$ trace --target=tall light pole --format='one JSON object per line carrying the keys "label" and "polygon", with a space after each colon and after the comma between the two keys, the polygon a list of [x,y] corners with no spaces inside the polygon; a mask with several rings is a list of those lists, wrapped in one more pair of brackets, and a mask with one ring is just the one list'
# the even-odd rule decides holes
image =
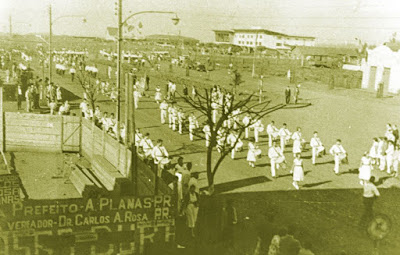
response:
{"label": "tall light pole", "polygon": [[48,43],[49,49],[49,83],[53,82],[52,81],[52,23],[53,25],[52,18],[52,8],[50,3],[49,8],[49,45]]}
{"label": "tall light pole", "polygon": [[[174,25],[178,24],[180,19],[178,17],[176,12],[166,11],[143,11],[131,14],[126,18],[122,21],[122,0],[118,0],[117,12],[118,20],[117,50],[117,106],[116,112],[117,122],[118,128],[120,125],[120,112],[121,104],[120,100],[121,84],[121,54],[122,48],[121,44],[123,39],[122,28],[126,24],[128,20],[135,16],[142,14],[149,14],[153,13],[160,14],[173,14],[176,16],[172,20]],[[135,194],[138,194],[137,186],[138,180],[138,176],[136,160],[136,155],[135,132],[135,110],[134,103],[132,103],[132,107],[130,107],[132,112],[131,114],[132,124],[131,130],[132,134],[125,134],[129,137],[132,137],[131,146],[131,164],[130,169],[132,181],[135,183]],[[119,137],[119,129],[117,129],[117,137]],[[133,95],[132,97],[133,101],[134,99]],[[129,81],[132,79],[128,79]],[[157,178],[157,174],[155,178]],[[130,129],[126,128],[128,130]]]}
{"label": "tall light pole", "polygon": [[255,44],[253,58],[252,74],[253,79],[255,76],[255,66],[256,52],[257,46],[258,32],[256,32]]}

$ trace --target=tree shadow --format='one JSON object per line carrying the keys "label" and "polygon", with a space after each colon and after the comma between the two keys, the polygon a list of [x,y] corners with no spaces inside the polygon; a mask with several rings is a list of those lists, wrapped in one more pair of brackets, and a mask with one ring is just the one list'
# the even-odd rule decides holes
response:
{"label": "tree shadow", "polygon": [[311,156],[301,156],[301,159],[311,159],[313,157]]}
{"label": "tree shadow", "polygon": [[78,96],[66,89],[64,87],[60,87],[61,89],[62,97],[62,101],[69,100],[67,101],[72,101],[81,99],[82,98]]}
{"label": "tree shadow", "polygon": [[271,164],[269,163],[266,163],[262,164],[256,165],[256,167],[265,167],[269,166],[270,168]]}
{"label": "tree shadow", "polygon": [[302,187],[310,188],[313,187],[319,186],[323,184],[332,182],[330,179],[329,181],[325,181],[313,183],[307,184],[302,185]]}
{"label": "tree shadow", "polygon": [[216,195],[217,194],[229,191],[248,186],[261,183],[269,182],[272,181],[268,178],[264,176],[256,176],[258,177],[254,177],[228,182],[214,185]]}

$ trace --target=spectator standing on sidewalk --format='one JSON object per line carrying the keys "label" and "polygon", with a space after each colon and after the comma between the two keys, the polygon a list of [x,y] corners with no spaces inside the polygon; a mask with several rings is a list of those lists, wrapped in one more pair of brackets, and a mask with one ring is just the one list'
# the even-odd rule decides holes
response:
{"label": "spectator standing on sidewalk", "polygon": [[373,206],[376,199],[376,198],[380,196],[379,190],[377,188],[374,184],[375,178],[374,176],[371,176],[369,180],[364,183],[363,194],[364,213],[363,213],[360,224],[364,225],[368,224],[370,220],[374,217]]}
{"label": "spectator standing on sidewalk", "polygon": [[17,107],[19,111],[21,109],[23,97],[21,85],[19,84],[17,88]]}

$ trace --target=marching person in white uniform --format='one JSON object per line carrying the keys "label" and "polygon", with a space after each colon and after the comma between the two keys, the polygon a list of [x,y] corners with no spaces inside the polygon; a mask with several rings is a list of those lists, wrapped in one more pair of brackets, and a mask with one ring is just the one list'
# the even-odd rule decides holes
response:
{"label": "marching person in white uniform", "polygon": [[259,133],[264,131],[264,125],[262,123],[261,119],[257,120],[252,126],[254,129],[254,136],[255,142],[258,142],[259,140]]}
{"label": "marching person in white uniform", "polygon": [[261,151],[258,147],[256,143],[254,138],[251,138],[248,144],[248,147],[247,160],[250,166],[254,168],[255,167],[255,163],[258,156],[261,155]]}
{"label": "marching person in white uniform", "polygon": [[320,153],[325,151],[325,149],[319,137],[318,138],[318,133],[316,130],[313,135],[313,136],[310,141],[310,145],[312,149],[312,163],[314,166],[316,162],[316,158],[320,156],[319,155]]}
{"label": "marching person in white uniform", "polygon": [[291,133],[287,128],[287,124],[285,123],[283,123],[283,127],[280,129],[278,134],[280,138],[280,144],[282,152],[284,152],[285,148],[286,145],[288,141],[289,141],[292,134]]}
{"label": "marching person in white uniform", "polygon": [[379,158],[378,149],[379,145],[378,138],[373,138],[373,143],[369,151],[369,156],[371,159],[372,166],[373,165],[378,164]]}
{"label": "marching person in white uniform", "polygon": [[334,156],[334,160],[335,164],[334,169],[335,174],[339,175],[339,169],[341,162],[347,158],[347,153],[343,147],[340,139],[337,139],[336,144],[333,145],[330,150],[330,154]]}
{"label": "marching person in white uniform", "polygon": [[387,168],[387,172],[390,176],[392,170],[394,157],[394,153],[395,149],[394,146],[394,142],[389,140],[387,150],[385,151],[386,155],[386,162]]}
{"label": "marching person in white uniform", "polygon": [[292,149],[294,156],[294,158],[297,153],[301,153],[302,151],[302,145],[303,141],[302,137],[301,128],[299,127],[296,129],[298,130],[293,133],[291,138],[293,141],[293,149]]}
{"label": "marching person in white uniform", "polygon": [[148,133],[146,133],[142,140],[141,138],[140,145],[138,146],[142,147],[144,154],[146,158],[152,155],[154,146],[150,138],[149,137],[150,134]]}
{"label": "marching person in white uniform", "polygon": [[183,127],[186,117],[184,112],[182,108],[179,108],[178,112],[177,113],[178,129],[179,134],[183,134]]}
{"label": "marching person in white uniform", "polygon": [[276,178],[276,170],[279,170],[280,166],[280,164],[284,162],[285,161],[285,157],[282,152],[281,148],[277,146],[276,141],[273,141],[271,146],[268,151],[268,157],[270,158],[271,170],[271,174],[273,178]]}
{"label": "marching person in white uniform", "polygon": [[232,159],[235,159],[235,152],[240,151],[242,150],[243,144],[243,143],[239,137],[239,135],[234,131],[228,135],[227,140],[231,147],[232,147],[231,156]]}
{"label": "marching person in white uniform", "polygon": [[268,124],[267,129],[268,139],[269,147],[273,146],[272,145],[273,140],[275,140],[278,136],[279,132],[280,131],[276,128],[274,120],[273,122],[272,120],[270,124]]}
{"label": "marching person in white uniform", "polygon": [[367,152],[366,151],[361,159],[361,161],[359,169],[359,174],[360,184],[363,185],[367,182],[368,182],[371,176],[372,167],[371,160],[371,159]]}
{"label": "marching person in white uniform", "polygon": [[168,164],[170,160],[168,159],[169,155],[166,149],[163,145],[163,140],[159,139],[154,147],[152,151],[152,156],[154,160],[154,163],[157,167],[158,173],[157,171],[157,176],[160,177],[161,177],[161,173],[164,167],[164,165]]}
{"label": "marching person in white uniform", "polygon": [[162,95],[160,86],[158,86],[157,85],[155,94],[154,98],[157,104],[161,104],[160,103],[162,99]]}
{"label": "marching person in white uniform", "polygon": [[244,124],[245,128],[245,138],[248,139],[249,137],[249,132],[251,125],[251,116],[248,114],[246,114],[243,119],[242,122]]}
{"label": "marching person in white uniform", "polygon": [[291,172],[293,175],[293,181],[292,185],[298,190],[300,189],[298,183],[298,182],[302,182],[304,179],[304,175],[303,162],[301,158],[301,154],[299,152],[295,157],[293,161],[293,164]]}
{"label": "marching person in white uniform", "polygon": [[175,127],[174,118],[175,112],[176,110],[174,104],[170,104],[168,108],[168,114],[169,128],[173,129],[174,131],[175,129],[174,125]]}
{"label": "marching person in white uniform", "polygon": [[379,169],[382,171],[384,171],[386,167],[386,157],[385,152],[387,148],[387,138],[385,137],[383,138],[379,138],[378,147],[379,165]]}
{"label": "marching person in white uniform", "polygon": [[203,131],[205,135],[206,143],[206,147],[209,147],[210,145],[211,132],[210,125],[206,124],[203,128]]}
{"label": "marching person in white uniform", "polygon": [[165,101],[167,100],[163,100],[160,105],[159,108],[160,108],[161,120],[161,124],[165,124],[166,122],[167,115],[167,111],[169,107],[167,102]]}
{"label": "marching person in white uniform", "polygon": [[398,177],[398,172],[400,157],[400,145],[396,144],[395,146],[395,150],[393,156],[393,166],[394,174],[393,172],[394,177]]}
{"label": "marching person in white uniform", "polygon": [[195,129],[199,128],[199,124],[196,117],[193,112],[192,112],[189,117],[188,119],[189,123],[189,137],[192,142],[194,139],[194,138],[193,134]]}

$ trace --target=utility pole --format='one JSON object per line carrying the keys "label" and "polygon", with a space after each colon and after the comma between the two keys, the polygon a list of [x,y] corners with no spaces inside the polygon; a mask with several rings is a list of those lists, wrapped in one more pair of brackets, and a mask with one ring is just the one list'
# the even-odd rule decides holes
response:
{"label": "utility pole", "polygon": [[51,84],[52,80],[52,60],[53,62],[52,55],[52,7],[50,3],[49,8],[49,81]]}
{"label": "utility pole", "polygon": [[9,15],[9,29],[10,37],[12,37],[12,17],[13,16]]}
{"label": "utility pole", "polygon": [[121,52],[122,32],[122,0],[118,0],[118,25],[117,46],[117,99],[116,114],[118,130],[117,133],[118,141],[119,139],[119,130],[121,118],[120,108],[121,106],[121,56]]}
{"label": "utility pole", "polygon": [[258,32],[256,34],[255,42],[254,51],[253,60],[252,75],[253,79],[255,76],[255,66],[256,50],[257,46]]}

